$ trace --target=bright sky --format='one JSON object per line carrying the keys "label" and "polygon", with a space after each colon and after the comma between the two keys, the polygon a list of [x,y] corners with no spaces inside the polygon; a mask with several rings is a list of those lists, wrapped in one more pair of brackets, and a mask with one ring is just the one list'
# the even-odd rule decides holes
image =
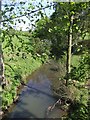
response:
{"label": "bright sky", "polygon": [[[2,0],[2,9],[4,9],[3,5],[8,4],[8,7],[11,3],[12,4],[16,3],[14,7],[15,7],[15,11],[14,9],[15,13],[19,14],[19,12],[17,8],[19,6],[20,8],[19,2],[25,2],[25,6],[24,4],[23,6],[26,10],[27,13],[27,8],[29,4],[30,1],[33,5],[34,6],[35,6],[35,9],[39,9],[36,7],[36,5],[39,5],[39,2],[42,3],[42,4],[44,8],[47,4],[47,1],[51,2],[49,1],[53,1],[51,0],[47,0],[48,1],[45,0]],[[20,22],[17,21],[17,19],[12,20],[17,23],[15,24],[17,25],[13,25],[14,28],[18,30],[20,30],[22,28],[23,31],[25,31],[29,29],[31,29],[31,23],[33,23],[29,21],[31,20],[27,20],[29,19],[25,16],[23,17],[22,17],[24,21],[26,21],[25,25],[23,22],[18,23]],[[54,12],[53,8],[49,9],[47,9],[49,8],[45,9],[45,12],[48,17]],[[34,18],[33,24],[34,24],[36,19],[35,15],[33,15],[33,20]],[[21,10],[23,13],[24,11],[22,11],[22,8],[21,9]],[[37,17],[40,18],[40,16]],[[14,1],[16,2],[11,2]],[[9,14],[8,15],[9,17]]]}

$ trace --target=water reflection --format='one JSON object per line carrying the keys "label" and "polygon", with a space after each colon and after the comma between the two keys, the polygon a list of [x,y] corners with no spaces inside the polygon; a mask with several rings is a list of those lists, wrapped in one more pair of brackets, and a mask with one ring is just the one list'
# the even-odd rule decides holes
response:
{"label": "water reflection", "polygon": [[[28,81],[27,86],[24,87],[19,98],[19,101],[16,105],[12,110],[10,114],[9,113],[9,118],[44,118],[48,117],[53,118],[51,117],[56,118],[60,118],[60,109],[56,108],[52,111],[53,112],[48,115],[50,116],[46,116],[46,113],[48,106],[53,105],[56,101],[56,100],[53,96],[52,90],[51,87],[52,83],[50,79],[48,78],[53,77],[53,79],[55,79],[60,76],[58,75],[60,74],[50,71],[51,70],[47,68],[50,66],[44,66],[42,70],[42,68],[34,73],[30,78],[29,76],[29,83]],[[49,71],[46,70],[48,69]],[[61,113],[62,115],[62,112]]]}

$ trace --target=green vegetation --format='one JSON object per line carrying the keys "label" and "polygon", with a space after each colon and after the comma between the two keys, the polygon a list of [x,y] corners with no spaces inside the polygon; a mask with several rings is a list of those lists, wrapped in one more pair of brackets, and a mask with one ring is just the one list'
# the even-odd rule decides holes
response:
{"label": "green vegetation", "polygon": [[[31,74],[31,73],[39,67],[40,67],[42,63],[40,59],[37,58],[36,61],[32,56],[28,55],[27,55],[25,59],[18,57],[18,59],[14,58],[16,59],[9,61],[11,62],[6,61],[7,63],[5,68],[6,70],[5,69],[5,74],[7,81],[7,85],[4,89],[2,96],[3,100],[2,98],[2,108],[3,110],[7,108],[8,105],[9,107],[11,103],[12,105],[13,100],[15,99],[17,95],[17,90],[18,90],[17,88],[22,84],[20,83],[23,79],[24,82],[26,82],[26,79],[27,75]],[[10,67],[7,65],[10,64]],[[10,68],[12,67],[13,69]]]}
{"label": "green vegetation", "polygon": [[[27,32],[21,32],[13,30],[17,33],[14,35],[18,35],[18,38],[16,38],[16,36],[12,38],[12,41],[7,40],[9,39],[5,39],[3,43],[3,47],[4,51],[3,50],[4,57],[5,69],[6,85],[3,92],[2,97],[2,109],[4,110],[13,102],[17,95],[17,91],[19,86],[21,85],[21,81],[23,80],[25,82],[26,77],[29,75],[44,63],[48,58],[47,53],[45,53],[45,50],[48,51],[48,49],[45,49],[45,43],[41,42],[40,42],[39,38],[30,38],[29,33]],[[24,36],[25,34],[29,36],[28,38],[25,36]],[[10,35],[8,35],[6,34],[5,38]],[[38,41],[37,47],[36,44],[36,43],[34,43]],[[8,41],[9,41],[9,45],[8,46]],[[12,34],[11,30],[9,33],[11,32]],[[11,46],[10,43],[10,41],[11,42]],[[41,47],[38,46],[40,45]]]}
{"label": "green vegetation", "polygon": [[80,58],[80,55],[73,55],[72,58],[71,62],[72,60],[72,66],[78,66]]}
{"label": "green vegetation", "polygon": [[[50,6],[48,2],[47,5],[44,9],[48,7],[49,8],[53,7],[54,11],[51,16],[47,17],[42,11],[43,7],[42,3],[39,3],[38,10],[31,4],[33,3],[28,3],[27,9],[23,7],[25,3],[23,2],[19,2],[20,6],[18,8],[16,5],[18,14],[15,9],[11,4],[11,6],[5,5],[5,9],[1,11],[0,12],[1,13],[3,17],[2,24],[5,29],[1,29],[2,32],[0,38],[0,42],[2,42],[2,47],[0,43],[0,84],[1,82],[2,84],[3,91],[2,98],[2,109],[4,110],[13,102],[17,95],[17,92],[18,88],[21,84],[20,82],[27,76],[30,74],[44,63],[49,59],[51,58],[56,60],[57,61],[63,59],[62,63],[64,63],[66,68],[66,75],[62,79],[66,80],[64,82],[65,86],[71,90],[70,93],[73,92],[74,99],[70,107],[70,108],[67,120],[72,120],[87,120],[88,118],[88,88],[89,87],[85,86],[89,84],[88,81],[90,78],[90,21],[90,11],[89,13],[90,3],[88,2],[84,3],[80,2],[74,3],[76,2],[64,3],[60,2],[55,2]],[[26,32],[14,30],[12,26],[17,24],[17,22],[21,24],[21,20],[24,24],[26,23],[23,19],[22,17],[22,21],[18,16],[25,16],[23,15],[27,16],[28,20],[32,23],[30,23],[34,29],[30,29]],[[34,16],[37,18],[36,23],[34,20]],[[14,24],[14,18],[17,18],[17,19]],[[4,72],[3,65],[5,65],[5,70]],[[33,25],[33,22],[35,22],[35,25]],[[40,21],[38,18],[39,15]],[[4,58],[4,62],[3,64],[3,60]],[[5,74],[5,78],[4,80],[4,76]]]}

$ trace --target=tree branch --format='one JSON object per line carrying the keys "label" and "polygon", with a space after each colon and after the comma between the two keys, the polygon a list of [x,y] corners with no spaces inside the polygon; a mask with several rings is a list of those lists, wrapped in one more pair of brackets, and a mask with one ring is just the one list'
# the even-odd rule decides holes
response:
{"label": "tree branch", "polygon": [[26,13],[22,15],[14,17],[15,18],[10,18],[5,20],[1,20],[0,22],[6,22],[10,20],[12,20],[18,18],[23,17],[27,15],[29,15],[33,13],[37,12],[41,10],[43,10],[52,6],[53,6],[55,5],[51,5],[49,6],[43,7],[36,10],[32,10],[30,13]]}

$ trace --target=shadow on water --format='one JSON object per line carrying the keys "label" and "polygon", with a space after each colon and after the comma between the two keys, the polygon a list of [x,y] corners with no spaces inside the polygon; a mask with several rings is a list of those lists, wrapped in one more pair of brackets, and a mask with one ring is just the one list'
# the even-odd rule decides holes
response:
{"label": "shadow on water", "polygon": [[[30,112],[26,109],[24,107],[26,104],[21,101],[20,100],[20,104],[15,105],[19,107],[19,110],[17,110],[17,109],[13,111],[13,112],[8,114],[7,119],[7,120],[11,120],[15,118],[17,119],[22,118],[36,118],[36,116],[32,113]],[[21,110],[21,111],[20,112],[20,110]]]}
{"label": "shadow on water", "polygon": [[57,74],[59,78],[59,74],[55,73],[54,71],[50,71],[49,67],[51,66],[49,65],[46,66],[46,65],[44,66],[40,69],[30,76],[28,78],[29,81],[28,82],[24,87],[21,92],[20,95],[19,99],[16,105],[10,109],[9,114],[8,112],[7,119],[9,120],[13,118],[29,118],[27,119],[32,118],[53,118],[51,117],[56,118],[60,118],[62,116],[63,112],[59,109],[56,107],[53,112],[51,112],[47,117],[46,112],[48,107],[52,105],[56,102],[56,100],[53,96],[53,93],[51,88],[52,82],[49,78],[57,79]]}
{"label": "shadow on water", "polygon": [[[30,89],[32,95],[34,93],[39,94],[40,93],[50,97],[54,97],[53,94],[50,94],[46,92],[40,90],[31,86],[25,85],[28,89]],[[28,93],[28,90],[27,91]]]}

